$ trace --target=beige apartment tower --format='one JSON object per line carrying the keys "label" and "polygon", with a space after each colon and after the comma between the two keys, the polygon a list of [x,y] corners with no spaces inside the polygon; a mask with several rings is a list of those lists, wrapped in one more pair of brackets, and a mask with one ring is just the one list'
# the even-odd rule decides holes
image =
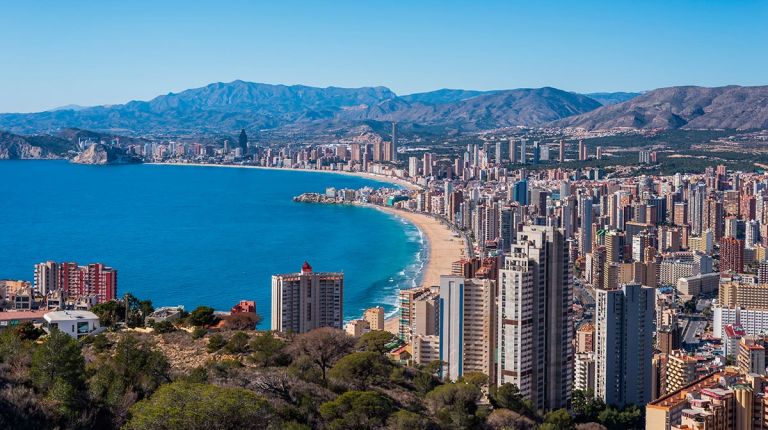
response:
{"label": "beige apartment tower", "polygon": [[289,333],[304,333],[320,327],[331,327],[343,330],[343,273],[330,273],[314,272],[306,261],[299,273],[272,275],[272,330]]}

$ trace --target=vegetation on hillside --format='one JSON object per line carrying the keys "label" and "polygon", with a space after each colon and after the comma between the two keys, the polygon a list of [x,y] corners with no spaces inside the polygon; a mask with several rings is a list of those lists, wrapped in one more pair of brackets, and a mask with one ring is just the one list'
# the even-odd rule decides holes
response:
{"label": "vegetation on hillside", "polygon": [[[439,381],[440,362],[422,366],[399,363],[390,357],[387,345],[397,344],[391,334],[373,331],[356,340],[340,330],[325,328],[294,336],[254,330],[258,317],[225,317],[221,322],[210,308],[200,307],[172,323],[154,323],[155,330],[122,328],[126,312],[122,303],[111,303],[95,308],[114,329],[77,341],[58,330],[46,335],[26,325],[0,333],[0,428],[29,429],[121,429],[140,430],[169,429],[461,429],[559,429],[594,428],[623,429],[642,428],[641,409],[614,410],[582,393],[575,393],[572,413],[561,410],[542,414],[534,410],[512,384],[489,388],[487,375],[471,372],[455,383]],[[142,318],[141,301],[135,301],[127,315],[132,325]],[[152,305],[143,301],[145,313]]]}

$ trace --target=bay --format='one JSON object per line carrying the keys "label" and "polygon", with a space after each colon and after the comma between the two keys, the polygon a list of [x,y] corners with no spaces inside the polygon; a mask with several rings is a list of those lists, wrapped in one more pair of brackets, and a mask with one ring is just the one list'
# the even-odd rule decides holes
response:
{"label": "bay", "polygon": [[183,305],[189,309],[202,304],[226,311],[240,300],[255,300],[265,329],[270,323],[271,274],[298,271],[305,259],[318,271],[343,271],[345,275],[345,319],[358,318],[366,307],[384,305],[388,312],[395,309],[397,288],[412,288],[422,267],[424,243],[416,227],[381,211],[359,207],[294,203],[290,198],[304,192],[322,192],[327,187],[345,188],[378,187],[387,185],[359,177],[313,172],[158,165],[94,166],[70,164],[64,161],[0,161],[0,279],[33,279],[33,264],[43,261],[101,262],[118,269],[118,295],[129,292],[141,298],[151,299],[156,306]]}

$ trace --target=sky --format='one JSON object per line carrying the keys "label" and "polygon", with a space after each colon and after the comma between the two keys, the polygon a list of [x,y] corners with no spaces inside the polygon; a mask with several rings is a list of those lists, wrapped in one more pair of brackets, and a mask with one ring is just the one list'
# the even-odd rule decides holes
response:
{"label": "sky", "polygon": [[0,112],[33,112],[71,104],[84,105],[115,104],[237,79],[263,83],[346,87],[387,86],[399,95],[445,88],[492,89],[551,86],[575,92],[637,91],[677,85],[768,85],[768,1],[715,0],[495,1],[376,1],[237,1],[153,0],[109,1],[55,0],[45,1],[3,0],[0,9]]}

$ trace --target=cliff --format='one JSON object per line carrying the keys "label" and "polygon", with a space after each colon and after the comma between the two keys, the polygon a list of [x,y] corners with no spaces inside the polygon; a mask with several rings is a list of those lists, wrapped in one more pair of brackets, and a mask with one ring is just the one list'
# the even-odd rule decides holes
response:
{"label": "cliff", "polygon": [[114,146],[97,143],[88,147],[83,151],[77,154],[72,160],[73,163],[84,164],[102,165],[115,164],[126,164],[141,163],[139,159],[126,153],[124,149]]}

